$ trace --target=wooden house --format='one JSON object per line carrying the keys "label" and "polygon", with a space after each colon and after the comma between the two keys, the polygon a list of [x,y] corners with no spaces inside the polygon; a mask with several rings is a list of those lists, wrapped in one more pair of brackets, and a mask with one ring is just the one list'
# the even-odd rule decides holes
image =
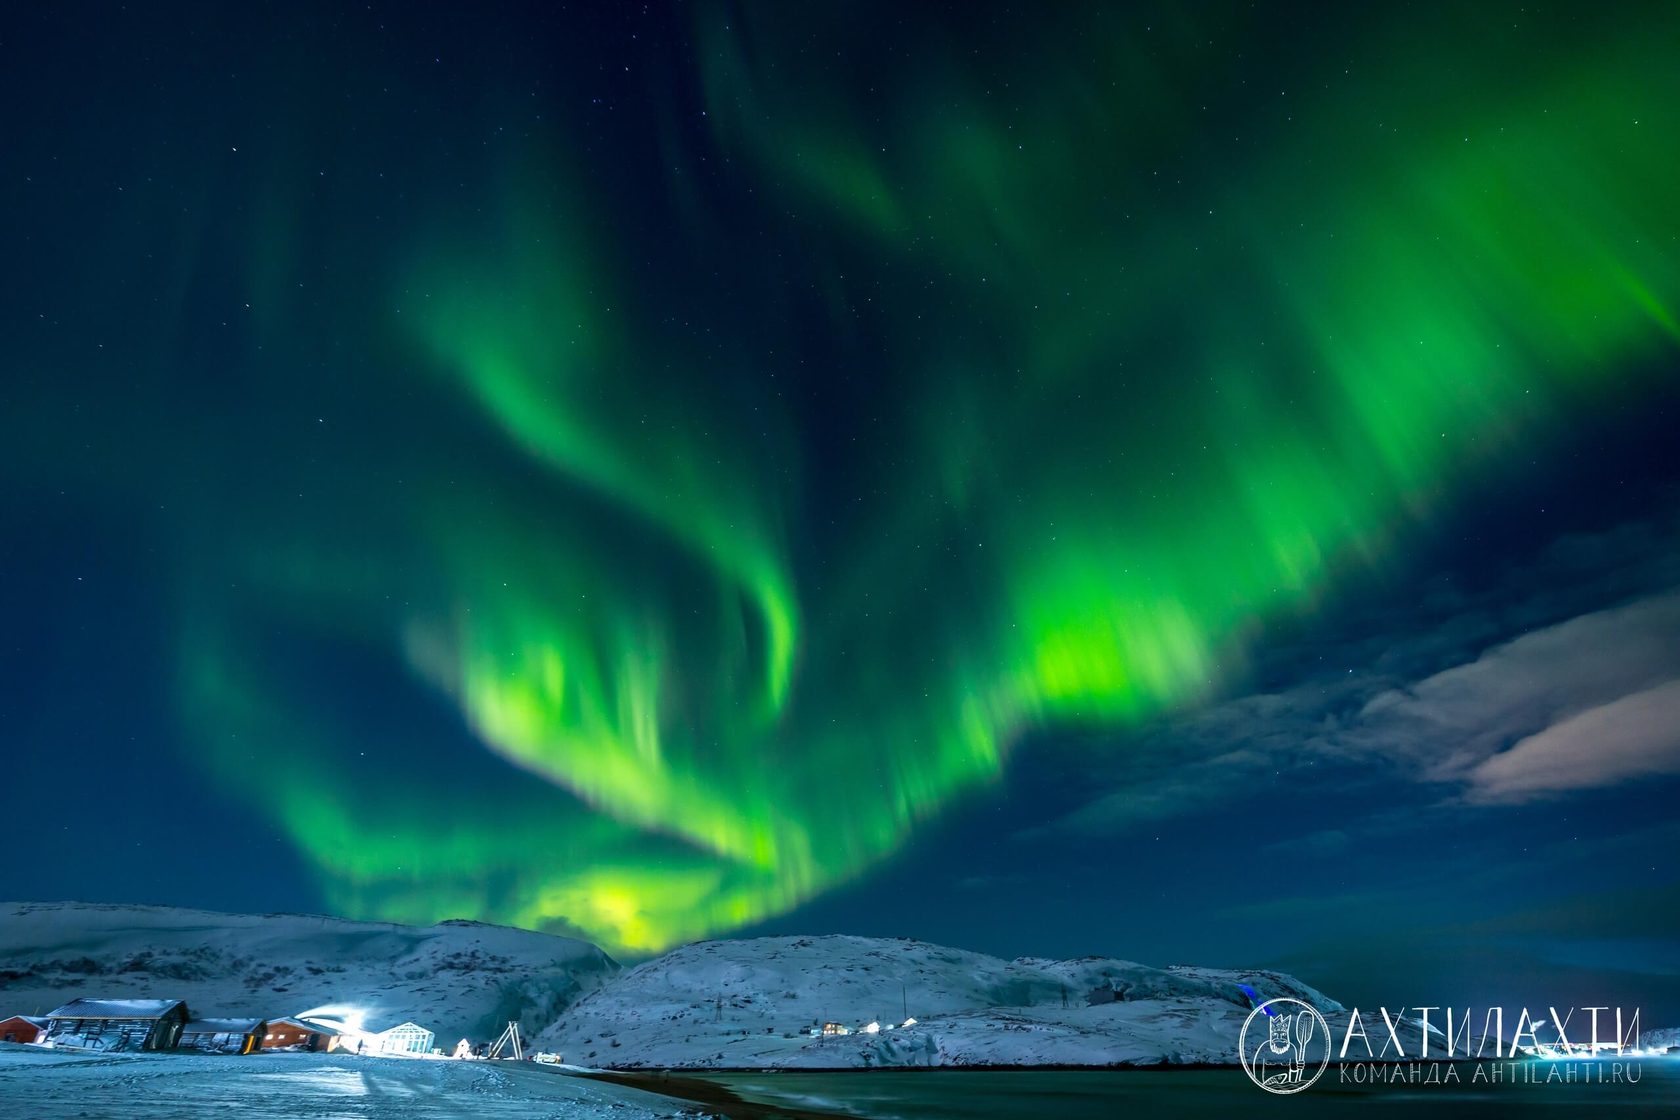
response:
{"label": "wooden house", "polygon": [[261,1042],[261,1048],[266,1051],[280,1050],[286,1051],[333,1052],[341,1046],[343,1041],[342,1032],[333,1027],[292,1018],[281,1018],[269,1021],[267,1030]]}
{"label": "wooden house", "polygon": [[108,1051],[163,1050],[174,1047],[189,1016],[185,1003],[180,1000],[137,1000],[77,999],[49,1013],[45,1040],[55,1046]]}
{"label": "wooden house", "polygon": [[252,1019],[202,1019],[188,1021],[181,1030],[176,1048],[196,1050],[209,1053],[235,1054],[244,1055],[259,1049],[268,1028],[267,1021]]}
{"label": "wooden house", "polygon": [[0,1021],[0,1042],[25,1044],[37,1042],[44,1036],[46,1024],[45,1018],[16,1015]]}

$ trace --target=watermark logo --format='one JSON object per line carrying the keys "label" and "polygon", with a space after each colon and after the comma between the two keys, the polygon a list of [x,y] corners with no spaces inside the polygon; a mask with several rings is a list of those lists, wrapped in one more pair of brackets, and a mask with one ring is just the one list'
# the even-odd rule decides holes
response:
{"label": "watermark logo", "polygon": [[1239,1053],[1243,1070],[1255,1084],[1269,1092],[1282,1095],[1294,1094],[1311,1086],[1324,1072],[1330,1061],[1331,1038],[1327,1022],[1317,1010],[1303,1001],[1290,998],[1277,998],[1265,1002],[1254,1008],[1245,1022],[1239,1037]]}
{"label": "watermark logo", "polygon": [[[1289,1096],[1315,1084],[1334,1060],[1338,1064],[1337,1082],[1344,1085],[1571,1084],[1638,1084],[1642,1078],[1641,1058],[1670,1053],[1666,1037],[1641,1047],[1640,1010],[1606,1006],[1559,1009],[1548,1004],[1542,1015],[1522,1006],[1508,1037],[1505,1007],[1402,1006],[1397,1013],[1382,1005],[1375,1014],[1356,1008],[1335,1010],[1338,1039],[1324,1016],[1303,1000],[1281,997],[1256,1005],[1244,1022],[1238,1041],[1240,1063],[1249,1079],[1267,1092]],[[1243,987],[1251,1002],[1260,998],[1252,989]]]}

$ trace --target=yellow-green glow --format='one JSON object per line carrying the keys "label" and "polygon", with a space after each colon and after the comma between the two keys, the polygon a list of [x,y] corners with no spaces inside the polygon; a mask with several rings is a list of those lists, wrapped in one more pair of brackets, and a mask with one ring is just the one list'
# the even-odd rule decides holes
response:
{"label": "yellow-green glow", "polygon": [[[1543,449],[1580,401],[1630,391],[1680,337],[1680,69],[1655,35],[1624,36],[1562,68],[1489,61],[1489,89],[1422,98],[1445,56],[1468,66],[1479,44],[1358,41],[1314,78],[1332,92],[1253,110],[1253,144],[1207,138],[1197,106],[1221,95],[1215,59],[1169,74],[1157,48],[1095,21],[1054,71],[1029,50],[997,75],[949,58],[885,75],[867,100],[830,69],[790,64],[809,14],[781,8],[697,17],[705,167],[690,153],[655,194],[693,215],[694,244],[645,246],[582,141],[494,164],[461,205],[415,219],[402,251],[381,261],[389,314],[377,326],[402,390],[450,415],[419,425],[382,502],[344,503],[393,543],[385,556],[288,512],[230,549],[262,597],[419,685],[445,747],[413,753],[311,706],[309,681],[284,678],[209,581],[191,587],[181,691],[214,775],[274,814],[344,912],[407,921],[462,916],[580,931],[613,950],[642,953],[773,917],[880,864],[943,808],[998,779],[1023,736],[1065,728],[1123,729],[1221,687],[1267,622],[1309,611],[1356,571],[1388,562],[1459,490]],[[798,388],[809,355],[830,361],[856,414],[830,415],[830,397]],[[709,290],[720,275],[747,291],[762,272],[796,294],[760,306]],[[692,182],[719,167],[750,221]],[[285,275],[279,246],[252,271]],[[276,760],[260,769],[238,761],[259,748]]]}

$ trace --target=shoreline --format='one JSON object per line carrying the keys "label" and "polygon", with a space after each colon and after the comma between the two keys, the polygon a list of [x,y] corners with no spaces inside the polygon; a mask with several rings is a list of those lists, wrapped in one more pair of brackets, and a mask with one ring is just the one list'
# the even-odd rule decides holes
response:
{"label": "shoreline", "polygon": [[771,1067],[694,1070],[653,1069],[647,1070],[582,1069],[552,1070],[556,1074],[602,1081],[704,1106],[729,1120],[837,1120],[853,1113],[821,1110],[793,1104],[771,1104],[743,1097],[717,1078],[736,1076],[761,1076],[785,1074],[876,1074],[886,1072],[925,1074],[947,1073],[1042,1072],[1122,1073],[1138,1071],[1197,1071],[1228,1070],[1240,1073],[1240,1066],[1220,1064],[1152,1063],[1145,1065],[969,1065],[862,1067]]}
{"label": "shoreline", "polygon": [[609,1070],[573,1071],[554,1070],[557,1075],[578,1077],[614,1084],[667,1098],[701,1105],[727,1120],[836,1120],[851,1114],[818,1110],[805,1107],[767,1104],[742,1097],[726,1086],[705,1078],[656,1072],[636,1073]]}

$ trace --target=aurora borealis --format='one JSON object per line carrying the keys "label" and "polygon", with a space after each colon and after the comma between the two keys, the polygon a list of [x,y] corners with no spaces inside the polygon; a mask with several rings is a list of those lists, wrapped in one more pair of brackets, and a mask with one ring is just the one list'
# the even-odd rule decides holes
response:
{"label": "aurora borealis", "polygon": [[[1285,638],[1335,621],[1372,588],[1404,597],[1459,525],[1497,515],[1505,493],[1569,467],[1570,435],[1598,417],[1667,406],[1680,351],[1680,19],[1657,6],[1623,19],[1516,8],[1281,13],[1229,5],[1033,9],[719,4],[418,15],[399,7],[258,16],[208,9],[191,26],[126,12],[76,47],[68,15],[46,15],[8,44],[35,109],[4,165],[11,206],[1,430],[14,569],[45,585],[92,554],[121,569],[127,623],[112,665],[68,587],[20,598],[13,737],[51,740],[56,714],[91,701],[81,674],[143,681],[156,706],[134,714],[163,769],[288,852],[320,906],[348,916],[427,922],[455,916],[576,932],[629,956],[779,920],[841,889],[859,890],[949,821],[1021,785],[1020,752],[1052,750],[1110,776],[1157,762],[1152,730],[1246,692]],[[1670,508],[1671,494],[1651,488],[1636,517]]]}

